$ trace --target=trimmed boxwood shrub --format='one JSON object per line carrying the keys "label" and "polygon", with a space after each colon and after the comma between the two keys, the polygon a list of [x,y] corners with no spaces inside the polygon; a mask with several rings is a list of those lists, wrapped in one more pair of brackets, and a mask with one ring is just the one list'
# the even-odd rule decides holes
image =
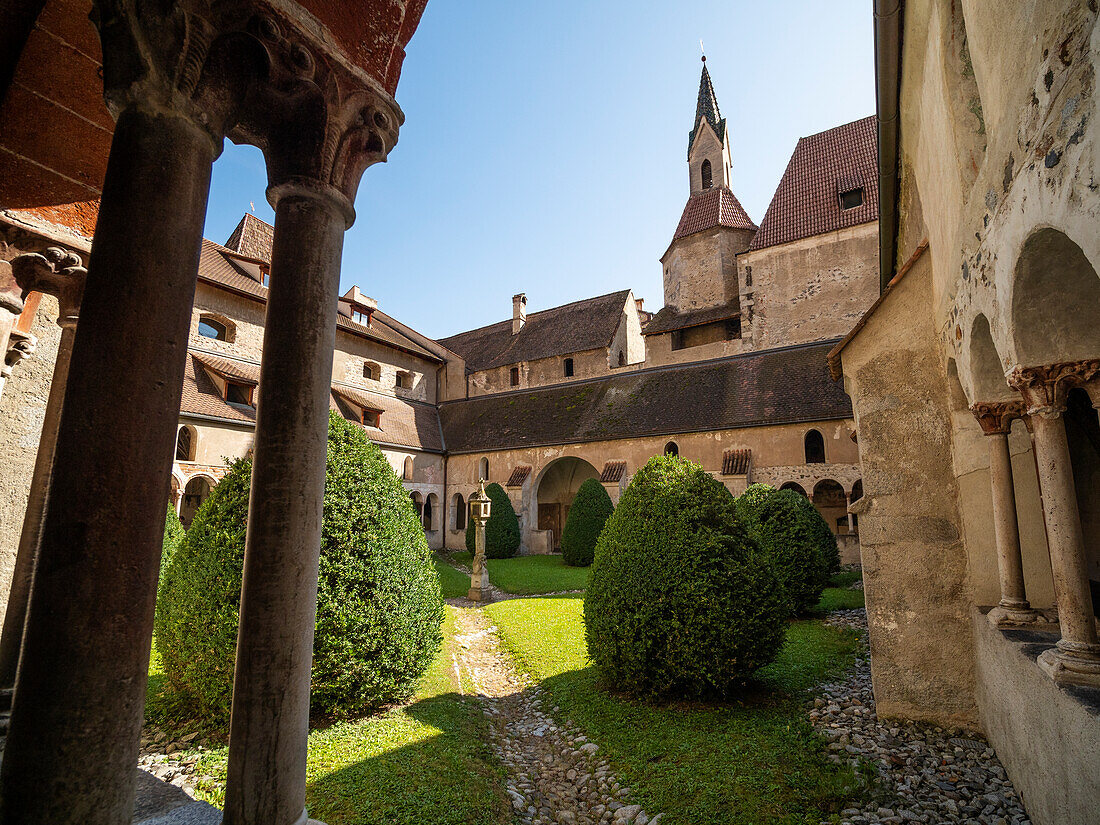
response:
{"label": "trimmed boxwood shrub", "polygon": [[591,478],[584,481],[578,489],[568,515],[561,539],[561,547],[565,564],[572,566],[588,566],[592,563],[596,543],[605,524],[614,509],[610,496],[598,479]]}
{"label": "trimmed boxwood shrub", "polygon": [[736,513],[735,504],[722,485],[695,464],[675,456],[654,457],[635,475],[597,541],[591,579],[585,596],[584,613],[588,650],[602,678],[616,689],[643,696],[692,695],[727,695],[756,669],[774,660],[785,638],[789,606],[768,555],[758,547]]}
{"label": "trimmed boxwood shrub", "polygon": [[777,572],[790,600],[792,610],[796,613],[803,613],[817,604],[827,580],[828,562],[824,554],[822,528],[828,532],[828,527],[810,501],[804,496],[792,490],[776,490],[767,485],[751,485],[737,501],[737,509],[759,543],[772,557]]}
{"label": "trimmed boxwood shrub", "polygon": [[[520,545],[520,532],[518,519],[508,496],[503,487],[496,483],[486,485],[486,493],[491,502],[490,517],[486,525],[486,557],[495,559],[510,558],[515,555]],[[476,531],[476,523],[472,518],[468,518],[465,538],[467,551],[475,553]]]}
{"label": "trimmed boxwood shrub", "polygon": [[[408,494],[386,460],[362,429],[333,414],[330,419],[311,692],[311,711],[327,717],[351,717],[406,697],[430,663],[441,642],[442,603],[438,580],[419,519]],[[155,625],[156,641],[170,686],[182,705],[218,724],[229,718],[252,461],[239,458],[203,504],[166,571],[159,593]]]}
{"label": "trimmed boxwood shrub", "polygon": [[185,530],[173,506],[169,505],[167,509],[160,567],[160,573],[162,577],[174,553],[185,534]]}

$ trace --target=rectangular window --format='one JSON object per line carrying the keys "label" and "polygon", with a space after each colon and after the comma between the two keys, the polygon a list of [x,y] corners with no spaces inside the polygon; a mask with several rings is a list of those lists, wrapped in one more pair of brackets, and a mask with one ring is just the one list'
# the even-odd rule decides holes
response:
{"label": "rectangular window", "polygon": [[251,406],[252,402],[252,388],[247,385],[226,381],[226,401],[232,404]]}
{"label": "rectangular window", "polygon": [[858,207],[863,204],[863,190],[859,188],[840,193],[841,205],[842,209],[846,210]]}
{"label": "rectangular window", "polygon": [[398,371],[396,378],[396,387],[403,389],[411,389],[412,387],[413,377],[411,373],[403,371]]}
{"label": "rectangular window", "polygon": [[520,385],[520,371],[518,367],[513,367],[510,371],[510,378],[511,386],[515,387]]}
{"label": "rectangular window", "polygon": [[565,358],[564,361],[564,377],[570,377],[574,376],[574,362],[572,358]]}
{"label": "rectangular window", "polygon": [[361,422],[366,426],[376,428],[380,428],[380,422],[381,412],[377,410],[363,408]]}

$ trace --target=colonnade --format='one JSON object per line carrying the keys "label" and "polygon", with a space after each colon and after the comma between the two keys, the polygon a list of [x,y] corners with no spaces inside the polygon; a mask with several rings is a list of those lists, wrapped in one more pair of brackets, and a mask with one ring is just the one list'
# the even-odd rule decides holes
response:
{"label": "colonnade", "polygon": [[52,465],[45,468],[43,518],[24,560],[34,568],[22,633],[4,633],[18,664],[8,738],[0,771],[0,821],[128,825],[132,813],[162,537],[211,168],[227,136],[263,149],[269,176],[268,198],[276,213],[263,354],[241,605],[224,818],[225,825],[304,825],[306,742],[331,370],[343,235],[355,218],[352,206],[362,172],[393,148],[403,115],[376,79],[353,66],[293,3],[148,3],[96,0],[92,15],[101,37],[105,96],[116,124],[68,368],[54,388],[62,393]]}
{"label": "colonnade", "polygon": [[1072,461],[1063,417],[1069,392],[1076,388],[1086,389],[1095,409],[1100,410],[1100,358],[1033,367],[1016,367],[1007,374],[1007,383],[1021,395],[1017,400],[975,403],[971,408],[988,439],[995,536],[1001,595],[1000,603],[988,614],[991,621],[1004,628],[1046,621],[1030,604],[1026,596],[1008,434],[1013,419],[1025,420],[1032,439],[1052,570],[1061,639],[1039,657],[1039,665],[1058,683],[1100,685],[1100,648],[1089,586],[1086,551],[1074,481]]}

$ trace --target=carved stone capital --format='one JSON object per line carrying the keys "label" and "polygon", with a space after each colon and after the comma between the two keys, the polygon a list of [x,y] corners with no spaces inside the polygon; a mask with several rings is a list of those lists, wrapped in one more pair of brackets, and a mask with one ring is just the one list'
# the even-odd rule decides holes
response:
{"label": "carved stone capital", "polygon": [[1023,401],[1004,401],[1000,402],[978,402],[971,405],[970,409],[977,420],[984,434],[988,435],[999,434],[1008,434],[1013,420],[1020,419],[1027,420],[1027,412]]}
{"label": "carved stone capital", "polygon": [[11,376],[13,370],[21,361],[30,356],[36,351],[37,339],[34,335],[16,330],[11,330],[9,342],[3,365],[0,369],[0,377],[5,380]]}
{"label": "carved stone capital", "polygon": [[59,300],[59,316],[57,322],[62,328],[75,327],[78,319],[87,271],[82,264],[81,258],[76,254],[57,247],[50,247],[40,254],[30,253],[17,256],[11,262],[13,274],[24,294],[36,292],[52,295]]}
{"label": "carved stone capital", "polygon": [[1078,387],[1082,387],[1100,375],[1100,358],[1031,367],[1015,367],[1006,374],[1007,383],[1022,394],[1029,415],[1037,415],[1047,418],[1056,418],[1064,412],[1069,391]]}

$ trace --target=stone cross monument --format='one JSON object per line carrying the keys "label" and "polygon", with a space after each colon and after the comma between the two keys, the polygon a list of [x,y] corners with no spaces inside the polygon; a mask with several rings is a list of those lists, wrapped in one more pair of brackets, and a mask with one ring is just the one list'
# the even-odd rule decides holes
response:
{"label": "stone cross monument", "polygon": [[491,503],[485,491],[485,479],[479,480],[479,490],[472,495],[469,500],[470,516],[475,521],[475,551],[472,563],[471,587],[468,593],[468,600],[479,602],[488,600],[489,580],[486,562],[486,524],[490,516]]}

